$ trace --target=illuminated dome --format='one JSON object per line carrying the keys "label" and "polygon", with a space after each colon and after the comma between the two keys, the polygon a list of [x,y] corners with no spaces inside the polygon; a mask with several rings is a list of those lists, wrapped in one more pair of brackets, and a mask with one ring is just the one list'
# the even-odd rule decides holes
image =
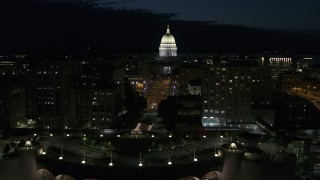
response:
{"label": "illuminated dome", "polygon": [[170,33],[170,29],[168,24],[166,34],[162,37],[159,49],[159,55],[160,57],[164,57],[177,56],[177,47],[176,45],[174,36],[171,34]]}
{"label": "illuminated dome", "polygon": [[173,35],[171,33],[170,35],[170,30],[168,25],[167,30],[167,31],[165,35],[164,34],[161,40],[161,44],[166,45],[170,45],[168,44],[175,45],[175,39]]}

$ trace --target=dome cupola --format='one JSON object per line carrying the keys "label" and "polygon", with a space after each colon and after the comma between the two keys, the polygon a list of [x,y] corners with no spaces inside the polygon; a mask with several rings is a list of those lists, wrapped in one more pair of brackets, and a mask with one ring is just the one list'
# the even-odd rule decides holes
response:
{"label": "dome cupola", "polygon": [[177,56],[177,47],[176,45],[174,36],[171,34],[170,33],[170,29],[168,24],[166,34],[163,35],[161,41],[159,49],[159,55],[160,57],[164,57]]}

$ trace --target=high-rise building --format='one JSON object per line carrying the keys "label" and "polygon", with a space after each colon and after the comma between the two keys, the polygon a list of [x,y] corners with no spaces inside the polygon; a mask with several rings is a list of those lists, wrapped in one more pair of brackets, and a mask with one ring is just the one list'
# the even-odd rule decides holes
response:
{"label": "high-rise building", "polygon": [[202,123],[204,127],[227,126],[225,125],[239,124],[254,123],[257,117],[255,110],[252,106],[261,105],[270,105],[272,100],[272,89],[270,71],[267,67],[259,66],[256,61],[250,60],[233,60],[217,65],[209,65],[204,68],[202,80]]}
{"label": "high-rise building", "polygon": [[302,85],[303,74],[297,72],[293,72],[289,71],[291,72],[287,72],[279,74],[279,76],[276,84],[278,89],[280,89],[284,91],[288,91],[297,89],[298,88],[300,89]]}
{"label": "high-rise building", "polygon": [[39,62],[37,65],[34,76],[32,79],[33,86],[28,89],[30,97],[34,97],[37,99],[34,101],[29,101],[35,103],[36,114],[35,115],[36,126],[42,128],[53,128],[57,129],[68,128],[69,126],[73,126],[75,118],[74,105],[74,93],[71,88],[74,80],[77,74],[79,74],[79,68],[77,67],[75,62],[64,61],[60,62],[46,62]]}
{"label": "high-rise building", "polygon": [[77,127],[82,128],[89,128],[96,129],[111,128],[115,121],[117,116],[122,112],[123,105],[124,101],[124,89],[123,84],[112,84],[110,85],[106,84],[104,85],[100,83],[95,82],[92,84],[86,85],[77,81],[75,92],[75,99],[76,121]]}
{"label": "high-rise building", "polygon": [[95,66],[83,67],[81,71],[81,76],[76,80],[74,89],[75,95],[75,106],[76,122],[75,126],[79,128],[90,128],[94,129],[111,128],[116,118],[122,111],[124,100],[124,85],[115,79],[121,80],[123,77],[123,68],[112,70],[108,68],[109,72],[105,72],[106,68],[99,68]]}
{"label": "high-rise building", "polygon": [[[191,64],[193,65],[183,65],[178,68],[178,83],[180,94],[189,94],[190,91],[193,92],[191,88],[190,90],[190,83],[191,81],[196,82],[196,81],[201,82],[202,72],[201,70],[202,68],[200,64],[195,64],[197,65]],[[193,85],[195,85],[194,83]],[[196,95],[198,95],[197,93]]]}
{"label": "high-rise building", "polygon": [[13,82],[13,80],[7,81],[4,80],[0,81],[1,84],[0,89],[0,127],[13,127],[11,128],[21,127],[25,128],[28,127],[28,124],[26,116],[25,101],[25,90],[24,86],[20,83],[16,82]]}
{"label": "high-rise building", "polygon": [[275,124],[277,128],[288,130],[318,128],[319,126],[317,119],[319,112],[312,102],[297,96],[283,92],[277,91],[279,92],[275,92],[274,98],[275,112]]}
{"label": "high-rise building", "polygon": [[290,57],[270,57],[268,62],[267,63],[268,66],[270,67],[271,71],[272,78],[276,79],[277,77],[278,79],[279,74],[287,71],[291,71],[293,69],[292,62],[292,58]]}

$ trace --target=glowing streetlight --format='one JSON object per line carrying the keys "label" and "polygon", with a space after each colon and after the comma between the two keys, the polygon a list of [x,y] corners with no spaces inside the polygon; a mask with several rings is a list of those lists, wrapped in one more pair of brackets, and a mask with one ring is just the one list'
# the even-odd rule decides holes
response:
{"label": "glowing streetlight", "polygon": [[171,156],[171,152],[169,150],[168,159],[168,165],[172,165]]}
{"label": "glowing streetlight", "polygon": [[51,132],[50,134],[51,138],[53,135]]}
{"label": "glowing streetlight", "polygon": [[[86,160],[86,152],[83,148],[83,161],[80,163],[85,164],[86,163],[85,158]],[[85,139],[84,137],[84,149],[85,148]]]}
{"label": "glowing streetlight", "polygon": [[83,161],[80,163],[85,164],[86,163],[85,158],[85,149],[83,152]]}
{"label": "glowing streetlight", "polygon": [[113,166],[112,157],[112,150],[110,153],[110,161],[109,165],[110,167]]}
{"label": "glowing streetlight", "polygon": [[100,137],[103,137],[103,134],[101,134]]}
{"label": "glowing streetlight", "polygon": [[194,148],[194,154],[193,152],[194,162],[196,162],[199,160],[196,158],[196,148]]}
{"label": "glowing streetlight", "polygon": [[215,146],[215,151],[214,149],[215,154],[214,155],[215,157],[219,157],[219,155],[217,151],[216,144]]}
{"label": "glowing streetlight", "polygon": [[69,137],[71,135],[67,134],[66,136]]}
{"label": "glowing streetlight", "polygon": [[60,152],[61,150],[59,160],[62,160],[63,158],[63,146],[61,144]]}
{"label": "glowing streetlight", "polygon": [[141,159],[141,151],[139,154],[139,162],[138,166],[141,167],[143,166]]}
{"label": "glowing streetlight", "polygon": [[44,142],[44,149],[42,153],[42,155],[45,155],[46,153],[46,144]]}

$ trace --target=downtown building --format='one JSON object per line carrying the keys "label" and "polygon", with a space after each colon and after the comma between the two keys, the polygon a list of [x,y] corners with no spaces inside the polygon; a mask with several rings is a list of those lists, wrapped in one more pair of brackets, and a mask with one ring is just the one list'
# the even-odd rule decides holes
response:
{"label": "downtown building", "polygon": [[88,83],[84,83],[76,82],[75,93],[75,102],[76,120],[76,124],[75,126],[81,129],[99,129],[112,128],[115,122],[117,116],[122,112],[124,97],[124,90],[122,84],[103,84],[94,82],[90,84]]}
{"label": "downtown building", "polygon": [[276,88],[279,89],[284,90],[282,91],[287,91],[299,89],[302,87],[303,74],[298,72],[288,71],[289,72],[280,73],[276,83]]}
{"label": "downtown building", "polygon": [[201,95],[201,84],[202,70],[201,72],[202,67],[201,64],[192,63],[192,64],[183,65],[179,66],[178,71],[178,85],[180,94],[186,94]]}
{"label": "downtown building", "polygon": [[17,55],[13,56],[0,56],[0,127],[8,127],[15,128],[20,127],[27,128],[30,124],[30,120],[29,122],[26,115],[25,96],[26,96],[25,91],[25,79],[27,71],[29,71],[29,64],[26,60],[24,55]]}
{"label": "downtown building", "polygon": [[266,65],[270,67],[271,71],[271,75],[273,79],[277,79],[279,76],[279,74],[289,71],[293,70],[293,64],[292,59],[291,57],[277,56],[273,56],[271,57],[267,57],[267,62],[265,62],[265,57],[262,57],[261,62]]}
{"label": "downtown building", "polygon": [[319,123],[317,120],[318,115],[319,117],[319,112],[313,103],[305,99],[298,96],[287,93],[286,92],[276,91],[274,94],[275,116],[275,126],[280,129],[289,130],[301,130],[315,128],[319,127]]}
{"label": "downtown building", "polygon": [[75,123],[74,94],[75,93],[71,90],[75,77],[79,75],[80,69],[77,65],[77,62],[67,61],[42,61],[37,63],[34,70],[27,79],[29,79],[27,83],[29,87],[26,90],[26,106],[28,119],[34,123],[37,128],[55,129],[61,129],[66,128],[73,127]]}
{"label": "downtown building", "polygon": [[241,128],[243,126],[250,129],[249,124],[254,124],[258,117],[266,121],[270,124],[273,124],[273,111],[270,107],[272,103],[272,82],[269,68],[259,65],[257,61],[251,60],[224,60],[220,63],[206,66],[203,70],[202,83],[202,124],[205,128],[214,127],[219,127],[224,126]]}
{"label": "downtown building", "polygon": [[21,127],[25,128],[28,127],[28,123],[26,115],[25,100],[25,88],[23,84],[12,79],[8,80],[2,80],[4,79],[0,80],[1,85],[0,88],[0,127],[10,127],[12,128]]}
{"label": "downtown building", "polygon": [[101,63],[100,66],[94,65],[84,65],[81,70],[81,74],[79,78],[75,81],[74,91],[75,95],[75,111],[76,121],[75,127],[82,129],[101,129],[114,127],[113,126],[117,116],[122,112],[124,100],[124,92],[123,79],[124,75],[123,68],[113,68],[110,66],[101,67]]}

